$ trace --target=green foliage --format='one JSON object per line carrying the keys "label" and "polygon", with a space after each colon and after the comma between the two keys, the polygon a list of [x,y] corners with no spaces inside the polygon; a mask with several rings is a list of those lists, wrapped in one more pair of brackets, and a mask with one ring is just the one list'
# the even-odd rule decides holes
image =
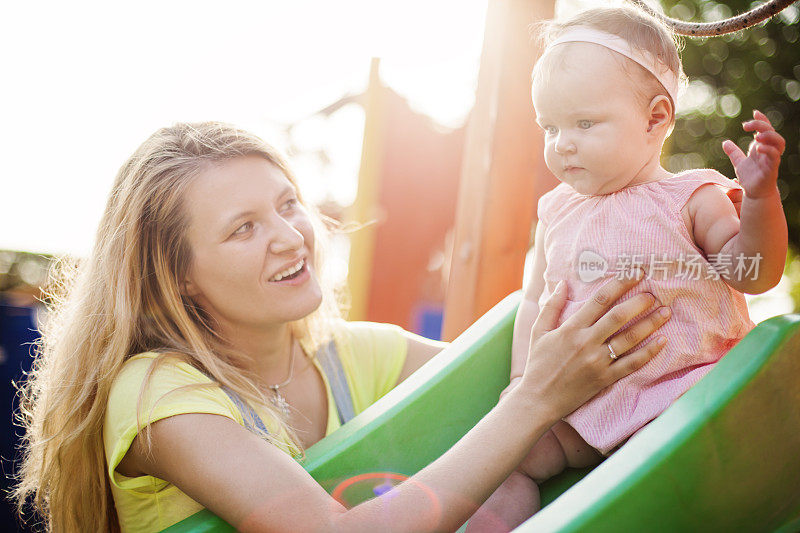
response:
{"label": "green foliage", "polygon": [[800,312],[800,257],[790,248],[787,260],[787,264],[785,270],[785,275],[790,281],[790,285],[789,296],[791,297],[794,304],[794,312]]}
{"label": "green foliage", "polygon": [[[787,142],[780,169],[779,186],[789,227],[789,242],[796,250],[800,250],[800,104],[800,10],[794,4],[777,16],[757,26],[726,36],[701,39],[686,38],[682,59],[690,84],[686,91],[671,140],[670,153],[664,157],[664,165],[673,172],[691,168],[704,167],[715,168],[729,177],[735,176],[731,163],[721,148],[722,140],[731,139],[746,152],[753,136],[742,130],[741,123],[751,118],[753,108],[764,112]],[[669,16],[687,21],[710,22],[736,15],[762,3],[739,0],[725,0],[725,4],[707,0],[666,0],[661,3]]]}

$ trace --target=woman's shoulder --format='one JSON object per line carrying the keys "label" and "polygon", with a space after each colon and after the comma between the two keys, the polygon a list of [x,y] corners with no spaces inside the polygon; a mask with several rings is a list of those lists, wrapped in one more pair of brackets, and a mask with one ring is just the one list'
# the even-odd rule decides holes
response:
{"label": "woman's shoulder", "polygon": [[392,336],[404,336],[407,332],[401,327],[393,324],[367,321],[349,321],[341,319],[336,321],[334,328],[335,334],[352,336],[353,337],[366,337],[387,335]]}
{"label": "woman's shoulder", "polygon": [[159,367],[163,366],[164,370],[169,371],[181,370],[185,371],[189,369],[199,371],[186,362],[183,357],[177,354],[152,351],[147,351],[133,355],[127,358],[124,363],[120,372],[120,376],[130,374],[136,374],[148,369],[155,363]]}
{"label": "woman's shoulder", "polygon": [[334,337],[337,347],[346,351],[353,351],[357,357],[360,354],[385,353],[390,352],[395,353],[399,351],[405,352],[407,339],[411,334],[401,327],[393,324],[365,321],[353,321],[339,320],[333,330]]}
{"label": "woman's shoulder", "polygon": [[145,352],[130,357],[126,360],[113,382],[111,389],[111,396],[122,393],[126,395],[134,389],[137,394],[146,383],[148,389],[170,389],[184,385],[212,383],[212,380],[201,371],[187,362],[179,355],[167,353]]}
{"label": "woman's shoulder", "polygon": [[352,388],[356,391],[358,397],[364,399],[362,407],[370,404],[395,386],[408,352],[408,332],[399,326],[383,323],[340,320],[334,329],[334,337],[338,355]]}
{"label": "woman's shoulder", "polygon": [[233,403],[220,387],[202,372],[175,354],[146,352],[128,358],[113,381],[106,406],[103,434],[105,448],[111,481],[120,488],[139,488],[144,478],[124,481],[114,470],[124,456],[139,431],[147,425],[167,417],[190,413],[200,413],[221,415],[241,423],[241,416]]}
{"label": "woman's shoulder", "polygon": [[125,362],[111,385],[106,407],[105,426],[109,436],[129,432],[135,427],[142,426],[162,418],[176,414],[198,412],[224,415],[236,419],[236,408],[221,388],[205,374],[177,355],[151,352],[133,355]]}

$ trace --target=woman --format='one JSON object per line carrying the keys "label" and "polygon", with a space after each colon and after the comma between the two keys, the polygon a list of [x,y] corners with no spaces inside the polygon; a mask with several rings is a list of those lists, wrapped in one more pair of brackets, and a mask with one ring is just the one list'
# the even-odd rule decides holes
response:
{"label": "woman", "polygon": [[[654,342],[612,364],[606,343],[622,354],[664,323],[653,313],[620,336],[614,333],[653,303],[636,298],[608,308],[637,281],[612,282],[561,328],[553,329],[567,295],[566,286],[547,304],[534,328],[527,368],[519,386],[446,454],[390,493],[347,510],[332,499],[293,458],[338,426],[338,405],[317,354],[332,347],[342,368],[354,412],[361,411],[439,351],[442,346],[389,325],[347,323],[338,318],[333,291],[321,276],[325,233],[318,219],[302,201],[289,169],[276,152],[250,133],[219,123],[181,124],[157,131],[134,154],[118,173],[91,256],[65,298],[58,299],[23,396],[26,453],[15,495],[21,503],[30,496],[55,531],[158,531],[206,507],[243,531],[451,530],[457,528],[517,465],[532,445],[553,423],[612,382],[644,364],[659,348]],[[438,507],[427,497],[431,490],[438,500]]]}

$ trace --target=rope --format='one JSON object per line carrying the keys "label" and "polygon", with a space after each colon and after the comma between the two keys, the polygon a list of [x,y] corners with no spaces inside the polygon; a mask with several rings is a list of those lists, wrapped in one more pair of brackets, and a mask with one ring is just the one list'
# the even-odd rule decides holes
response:
{"label": "rope", "polygon": [[763,4],[739,15],[716,22],[700,23],[686,22],[670,18],[655,11],[642,0],[630,0],[636,5],[665,23],[677,34],[695,37],[717,36],[735,32],[752,26],[772,17],[798,0],[769,0]]}

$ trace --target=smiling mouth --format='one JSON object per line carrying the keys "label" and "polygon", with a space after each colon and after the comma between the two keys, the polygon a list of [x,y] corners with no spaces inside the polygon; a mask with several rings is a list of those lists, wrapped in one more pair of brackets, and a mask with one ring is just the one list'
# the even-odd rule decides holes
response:
{"label": "smiling mouth", "polygon": [[306,263],[305,259],[301,259],[298,263],[269,279],[270,282],[277,282],[289,280],[294,279],[303,273],[306,269]]}

